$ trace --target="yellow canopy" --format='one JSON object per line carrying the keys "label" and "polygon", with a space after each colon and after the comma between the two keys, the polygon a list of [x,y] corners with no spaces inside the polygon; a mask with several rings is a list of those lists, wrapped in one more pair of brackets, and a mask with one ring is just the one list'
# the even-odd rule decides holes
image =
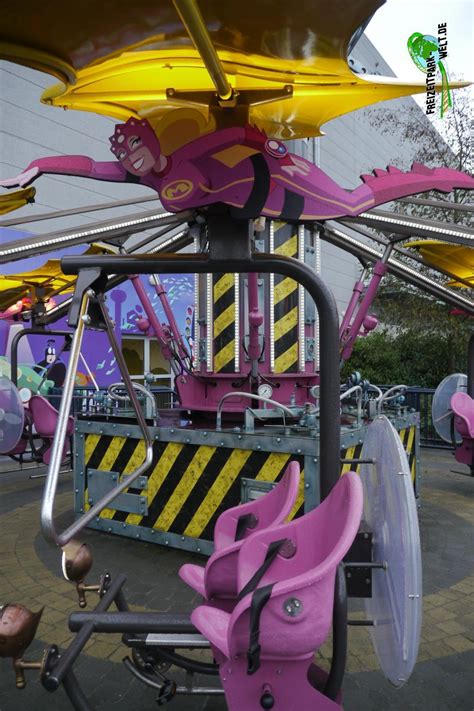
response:
{"label": "yellow canopy", "polygon": [[375,11],[383,4],[384,0],[331,0],[301,0],[296,4],[282,0],[200,0],[198,9],[196,0],[116,0],[98,4],[93,0],[75,0],[70,12],[65,12],[63,0],[49,0],[45,3],[23,0],[20,11],[15,3],[7,3],[2,7],[0,57],[48,72],[63,82],[45,91],[41,100],[52,105],[104,114],[123,120],[132,115],[153,120],[188,101],[198,106],[205,117],[216,95],[216,76],[221,70],[221,81],[233,97],[250,105],[250,112],[226,111],[226,123],[238,124],[248,119],[272,136],[285,139],[320,135],[320,126],[335,117],[376,102],[426,91],[422,75],[418,84],[377,76],[363,78],[350,72],[346,56]]}
{"label": "yellow canopy", "polygon": [[[425,240],[421,241],[411,242],[404,245],[406,247],[416,249],[428,265],[445,271],[459,278],[466,280],[471,283],[474,289],[474,249],[470,247],[461,245],[434,240]],[[467,288],[466,284],[454,280],[449,282],[449,286],[454,286],[463,288]]]}
{"label": "yellow canopy", "polygon": [[[42,266],[32,271],[4,276],[0,275],[0,311],[4,310],[24,297],[31,296],[31,291],[40,286],[45,290],[42,298],[48,299],[58,293],[64,294],[73,291],[77,275],[63,275],[60,259],[50,259]],[[114,250],[99,245],[93,244],[83,253],[88,255],[95,254],[114,253]]]}
{"label": "yellow canopy", "polygon": [[29,203],[34,202],[34,197],[36,193],[36,189],[32,186],[27,188],[9,192],[0,195],[0,215],[2,215],[20,208]]}

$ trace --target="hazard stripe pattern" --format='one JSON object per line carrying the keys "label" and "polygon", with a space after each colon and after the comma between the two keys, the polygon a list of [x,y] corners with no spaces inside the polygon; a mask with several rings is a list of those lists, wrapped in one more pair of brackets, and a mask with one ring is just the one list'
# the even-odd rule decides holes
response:
{"label": "hazard stripe pattern", "polygon": [[213,275],[213,321],[212,330],[213,336],[214,372],[234,372],[235,368],[235,290],[234,273],[219,273]]}
{"label": "hazard stripe pattern", "polygon": [[[112,520],[212,541],[215,523],[219,515],[225,510],[241,502],[241,477],[258,480],[278,483],[290,461],[298,460],[303,473],[299,494],[291,518],[304,512],[304,457],[300,455],[233,449],[229,448],[155,441],[153,445],[153,462],[148,475],[147,488],[142,490],[131,485],[125,493],[136,494],[147,498],[148,512],[144,515],[109,509],[102,510],[100,517]],[[130,473],[144,458],[143,441],[130,438],[88,435],[85,442],[86,488],[85,496],[87,501],[87,470],[92,469],[121,473]]]}
{"label": "hazard stripe pattern", "polygon": [[[113,509],[105,509],[100,513],[101,518],[211,541],[216,520],[223,511],[238,504],[241,499],[241,477],[259,481],[278,482],[290,461],[298,461],[303,474],[296,503],[290,518],[304,514],[304,456],[285,453],[267,452],[219,447],[155,441],[153,445],[153,462],[147,477],[147,488],[141,489],[133,485],[124,492],[146,497],[148,509],[145,515]],[[84,496],[87,509],[87,480],[88,470],[111,471],[121,474],[130,474],[143,461],[145,454],[143,441],[138,439],[89,434],[84,441],[86,479]],[[409,427],[399,432],[409,459],[410,470],[414,479],[416,470],[415,427]],[[360,459],[363,444],[358,444],[341,451],[341,458]],[[341,464],[341,474],[352,469],[360,473],[360,464]]]}
{"label": "hazard stripe pattern", "polygon": [[[274,368],[275,373],[288,373],[297,372],[298,366],[298,285],[296,281],[281,275],[275,274],[274,279],[274,351],[275,355]],[[281,255],[298,258],[298,233],[296,226],[281,222],[274,222],[274,253]]]}

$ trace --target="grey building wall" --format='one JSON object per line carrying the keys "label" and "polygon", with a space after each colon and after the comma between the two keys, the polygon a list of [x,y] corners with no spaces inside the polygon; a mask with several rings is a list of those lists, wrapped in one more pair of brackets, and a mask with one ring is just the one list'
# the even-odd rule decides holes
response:
{"label": "grey building wall", "polygon": [[[0,68],[0,178],[15,176],[35,158],[49,155],[84,154],[99,160],[111,159],[108,138],[113,132],[114,120],[85,112],[65,111],[40,104],[41,92],[54,81],[50,76],[10,63],[2,62]],[[376,167],[383,167],[398,156],[397,167],[408,169],[411,162],[412,147],[408,144],[400,145],[395,136],[384,135],[369,122],[367,109],[362,109],[329,122],[324,127],[324,136],[318,139],[294,142],[290,149],[314,161],[344,188],[353,189],[360,183],[359,175]],[[49,221],[32,223],[27,226],[28,231],[38,233],[84,225],[93,221],[149,209],[158,204],[134,205],[111,211],[88,213],[86,207],[96,203],[153,195],[153,191],[128,184],[116,184],[62,176],[44,176],[36,183],[37,193],[35,206],[27,206],[14,213],[14,217],[27,216],[37,213],[82,206],[85,210],[79,215],[65,219],[60,223]],[[322,276],[334,291],[341,313],[347,304],[354,281],[359,272],[359,262],[343,251],[323,242],[321,246],[322,258]],[[353,52],[354,68],[364,67],[368,74],[394,75],[390,68],[367,38],[363,35]],[[402,115],[404,107],[416,103],[410,98],[397,100],[394,104]]]}

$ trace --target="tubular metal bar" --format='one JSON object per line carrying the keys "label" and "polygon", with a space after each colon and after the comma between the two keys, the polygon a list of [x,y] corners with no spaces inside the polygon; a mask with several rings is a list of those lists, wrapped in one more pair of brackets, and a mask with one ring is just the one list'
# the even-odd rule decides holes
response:
{"label": "tubular metal bar", "polygon": [[14,385],[17,386],[18,354],[18,346],[20,339],[27,335],[58,336],[63,336],[65,337],[74,335],[72,331],[58,330],[49,330],[37,328],[25,328],[18,332],[12,339],[10,353],[10,378]]}
{"label": "tubular metal bar", "polygon": [[53,515],[54,501],[56,494],[58,480],[72,399],[76,373],[85,325],[85,321],[91,292],[86,291],[82,298],[79,314],[79,320],[73,337],[59,410],[57,428],[53,442],[50,462],[43,495],[41,511],[41,526],[44,537],[50,542],[57,545],[62,545],[55,528]]}
{"label": "tubular metal bar", "polygon": [[[399,278],[428,293],[446,302],[466,311],[470,314],[474,314],[474,302],[470,299],[459,294],[455,293],[431,279],[393,258],[390,258],[387,263],[388,271]],[[323,239],[357,257],[361,256],[373,262],[379,261],[382,255],[376,250],[345,233],[335,229],[326,227],[322,235]]]}
{"label": "tubular metal bar", "polygon": [[79,684],[78,680],[72,670],[71,670],[63,680],[63,687],[75,711],[93,711],[93,707],[89,703],[87,698]]}
{"label": "tubular metal bar", "polygon": [[106,256],[66,257],[62,259],[62,268],[65,274],[73,274],[92,265],[106,273],[124,274],[137,273],[212,273],[220,271],[250,273],[254,272],[277,273],[290,277],[305,287],[316,304],[320,321],[320,337],[324,347],[321,351],[320,376],[320,410],[321,414],[320,433],[320,440],[323,444],[320,454],[321,488],[321,499],[325,498],[339,479],[340,438],[339,393],[339,321],[336,303],[332,293],[317,274],[311,268],[295,259],[281,255],[256,253],[248,257],[212,258],[206,255],[190,254],[177,255],[163,254],[157,258],[153,255],[123,255],[119,257]]}
{"label": "tubular metal bar", "polygon": [[335,591],[333,614],[333,642],[331,668],[324,689],[324,694],[330,699],[335,700],[341,688],[345,671],[347,655],[347,593],[346,582],[343,565],[339,565],[336,572]]}
{"label": "tubular metal bar", "polygon": [[92,626],[94,632],[107,633],[127,633],[131,634],[148,633],[172,633],[195,634],[199,632],[190,621],[190,614],[176,614],[128,611],[110,612],[101,612],[98,605],[94,611],[83,611],[71,613],[69,620],[69,630],[76,633],[84,627]]}
{"label": "tubular metal bar", "polygon": [[455,203],[451,201],[434,200],[417,198],[411,198],[407,197],[405,198],[398,198],[397,201],[417,205],[433,207],[448,210],[464,212],[474,212],[474,205],[467,203]]}
{"label": "tubular metal bar", "polygon": [[399,241],[415,235],[419,237],[443,239],[441,240],[468,246],[474,246],[474,230],[456,225],[452,226],[442,222],[423,219],[381,210],[374,209],[369,212],[362,213],[355,217],[344,217],[345,222],[364,224],[378,229],[383,232],[396,233],[400,235]]}
{"label": "tubular metal bar", "polygon": [[41,523],[43,534],[48,541],[61,547],[65,545],[111,502],[119,494],[127,488],[139,476],[145,473],[151,465],[153,458],[153,442],[149,434],[148,427],[124,360],[122,352],[116,341],[112,323],[102,293],[96,296],[106,327],[110,343],[142,434],[146,448],[145,459],[132,474],[108,492],[85,513],[77,519],[61,534],[57,532],[54,523],[54,504],[67,424],[71,403],[78,360],[87,314],[87,309],[91,293],[88,291],[83,297],[77,329],[73,340],[58,418],[58,428],[53,443],[52,453],[43,497],[41,513]]}
{"label": "tubular metal bar", "polygon": [[113,202],[97,204],[85,207],[85,206],[63,210],[37,214],[33,216],[8,219],[4,221],[0,222],[0,228],[9,226],[26,224],[52,219],[60,218],[68,216],[107,209],[112,209],[119,207],[154,201],[159,201],[158,195],[141,198],[122,200]]}
{"label": "tubular metal bar", "polygon": [[[62,653],[60,659],[48,675],[44,677],[43,684],[48,690],[53,691],[57,689],[70,672],[74,663],[95,630],[93,622],[90,622],[81,627],[76,636],[64,653]],[[126,581],[126,576],[120,574],[111,582],[107,591],[100,600],[95,609],[96,614],[104,613],[112,604]],[[119,615],[128,613],[116,613]]]}
{"label": "tubular metal bar", "polygon": [[178,225],[184,221],[191,220],[194,214],[190,211],[175,214],[165,212],[149,211],[111,220],[93,223],[89,227],[65,231],[61,231],[13,241],[2,245],[0,249],[0,264],[26,258],[35,254],[40,254],[79,244],[87,244],[98,240],[108,242],[127,237],[133,233],[164,225]]}
{"label": "tubular metal bar", "polygon": [[232,88],[229,83],[222,65],[211,39],[204,20],[197,4],[197,0],[173,0],[174,5],[182,21],[184,26],[202,59],[219,96],[223,100],[229,100],[232,96]]}
{"label": "tubular metal bar", "polygon": [[[437,266],[436,268],[431,265],[427,262],[413,250],[402,247],[392,243],[394,251],[407,257],[413,261],[436,270],[438,272],[458,282],[463,284],[469,288],[473,286],[472,282]],[[348,223],[341,219],[337,222],[362,235],[376,242],[385,246],[391,242],[388,238],[384,238],[370,232],[362,226]]]}
{"label": "tubular metal bar", "polygon": [[[148,251],[154,253],[158,253],[171,246],[178,251],[192,243],[192,239],[189,235],[189,231],[185,230],[170,238],[161,245]],[[67,315],[72,300],[72,296],[64,301],[58,306],[46,313],[43,318],[37,320],[37,325],[47,325],[54,322]],[[175,226],[167,227],[157,233],[149,239],[148,238],[135,245],[129,253],[136,253],[154,239],[157,239],[166,233],[171,231]],[[128,276],[121,275],[119,276],[112,276],[108,278],[107,284],[104,290],[109,291],[127,281]]]}

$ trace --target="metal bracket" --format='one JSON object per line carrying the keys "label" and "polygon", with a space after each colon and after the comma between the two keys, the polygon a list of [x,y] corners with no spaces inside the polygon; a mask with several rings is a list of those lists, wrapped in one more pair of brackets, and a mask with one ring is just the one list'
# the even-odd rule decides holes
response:
{"label": "metal bracket", "polygon": [[305,340],[305,362],[314,362],[316,353],[315,346],[315,338],[307,337]]}
{"label": "metal bracket", "polygon": [[257,499],[272,490],[276,485],[276,483],[257,480],[246,478],[241,478],[241,503],[247,503]]}
{"label": "metal bracket", "polygon": [[88,289],[93,288],[95,293],[104,290],[107,282],[107,276],[101,272],[100,268],[96,267],[91,267],[80,271],[78,274],[68,317],[68,325],[73,328],[76,328],[78,324],[82,301],[84,294]]}
{"label": "metal bracket", "polygon": [[[120,475],[116,472],[93,469],[87,469],[88,495],[88,503],[92,505],[99,500],[117,486]],[[109,507],[115,510],[143,515],[147,515],[148,511],[148,504],[146,496],[142,494],[121,493],[115,498],[110,503]],[[147,477],[142,476],[130,484],[137,489],[146,490],[148,486],[148,481]],[[120,479],[122,483],[127,480],[128,476],[124,476]]]}
{"label": "metal bracket", "polygon": [[184,91],[177,90],[173,88],[167,88],[166,93],[167,99],[173,102],[187,103],[191,103],[208,107],[212,110],[216,108],[227,109],[233,109],[238,106],[246,106],[248,107],[292,98],[293,94],[293,89],[291,85],[284,85],[283,87],[275,89],[233,90],[229,99],[221,99],[215,91],[210,91],[206,90]]}

